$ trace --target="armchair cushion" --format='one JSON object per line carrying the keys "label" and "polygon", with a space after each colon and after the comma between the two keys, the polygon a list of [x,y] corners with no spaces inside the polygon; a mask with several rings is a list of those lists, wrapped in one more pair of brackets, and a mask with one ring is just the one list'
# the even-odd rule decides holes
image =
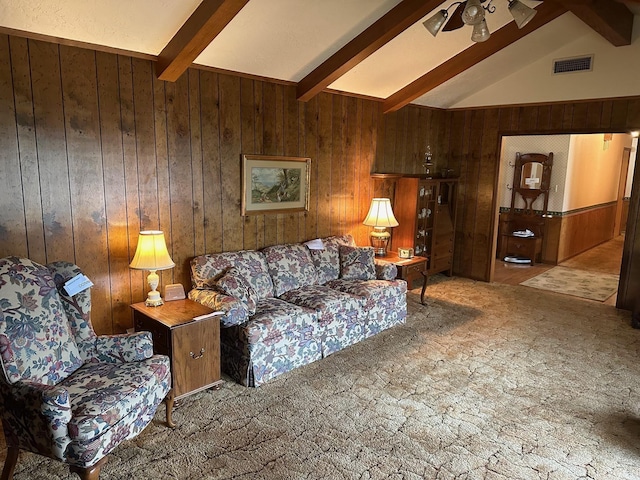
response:
{"label": "armchair cushion", "polygon": [[[7,257],[0,260],[0,286],[3,292],[0,308],[0,351],[2,355],[2,366],[8,383],[14,383],[20,380],[27,380],[48,385],[55,385],[78,369],[83,362],[69,326],[68,320],[50,271],[45,267],[29,260],[15,257]],[[10,343],[9,338],[15,339]]]}
{"label": "armchair cushion", "polygon": [[[151,392],[146,386],[155,385],[163,381],[168,382],[169,365],[166,357],[156,356],[143,362],[135,362],[122,364],[106,363],[98,363],[88,364],[60,384],[67,389],[72,402],[73,414],[68,426],[70,439],[85,442],[95,438],[114,426],[131,413],[141,411],[145,405]],[[164,396],[161,392],[162,397],[155,400],[161,401]]]}
{"label": "armchair cushion", "polygon": [[375,255],[373,247],[363,247],[341,246],[339,252],[340,256],[341,278],[347,280],[376,280]]}

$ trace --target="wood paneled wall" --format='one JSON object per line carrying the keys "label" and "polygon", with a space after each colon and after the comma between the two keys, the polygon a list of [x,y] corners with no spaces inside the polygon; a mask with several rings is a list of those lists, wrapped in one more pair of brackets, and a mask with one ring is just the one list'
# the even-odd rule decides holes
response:
{"label": "wood paneled wall", "polygon": [[447,112],[447,129],[450,141],[448,150],[450,166],[460,173],[460,182],[454,274],[481,280],[489,280],[494,239],[495,192],[499,163],[501,135],[606,132],[626,132],[640,129],[640,97],[626,98],[587,102],[562,103],[549,105],[459,110]]}
{"label": "wood paneled wall", "polygon": [[[189,260],[200,253],[251,248],[351,232],[360,244],[368,244],[368,229],[361,224],[373,196],[393,196],[393,182],[370,179],[370,172],[420,173],[426,144],[432,147],[436,172],[447,166],[461,176],[454,274],[488,281],[493,238],[494,192],[497,172],[500,134],[623,131],[640,128],[640,98],[522,107],[448,111],[411,106],[383,116],[380,102],[325,92],[307,103],[296,102],[293,86],[191,69],[174,84],[156,80],[151,61],[4,35],[0,39],[0,174],[4,184],[0,192],[0,256],[13,255],[26,256],[43,263],[64,259],[79,264],[94,281],[92,318],[98,333],[120,332],[132,325],[128,304],[143,300],[147,292],[146,273],[128,270],[140,229],[163,229],[176,267],[161,274],[161,285],[179,282],[190,288]],[[241,217],[240,212],[240,157],[242,153],[277,154],[312,157],[311,209],[304,213]]]}
{"label": "wood paneled wall", "polygon": [[[368,228],[361,225],[373,196],[385,193],[369,176],[379,163],[392,169],[406,169],[406,148],[388,152],[378,143],[387,126],[379,102],[325,92],[306,104],[296,101],[296,87],[191,69],[174,84],[156,80],[152,61],[8,36],[0,36],[0,174],[4,184],[0,192],[0,257],[11,255],[26,256],[42,263],[65,260],[77,263],[94,282],[92,319],[98,333],[120,332],[131,326],[130,304],[146,298],[146,272],[130,271],[128,265],[134,253],[140,229],[163,229],[176,268],[161,272],[161,285],[178,282],[190,289],[189,262],[193,256],[207,252],[256,248],[279,243],[295,242],[333,234],[352,233],[360,244],[368,244]],[[241,153],[305,156],[312,157],[311,199],[309,212],[241,217]],[[415,134],[426,140],[430,137],[431,109],[411,112],[421,120]],[[408,119],[402,115],[402,135],[406,136]],[[390,122],[387,130],[397,129],[395,122]]]}

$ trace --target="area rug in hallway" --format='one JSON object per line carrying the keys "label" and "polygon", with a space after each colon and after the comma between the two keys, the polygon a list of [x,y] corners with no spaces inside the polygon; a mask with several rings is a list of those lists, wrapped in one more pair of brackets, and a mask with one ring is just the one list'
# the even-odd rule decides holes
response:
{"label": "area rug in hallway", "polygon": [[617,292],[619,280],[619,275],[608,274],[575,269],[559,266],[556,267],[523,282],[520,285],[536,288],[598,301],[604,301]]}
{"label": "area rug in hallway", "polygon": [[[163,425],[165,407],[161,407],[150,426],[137,437],[118,446],[102,469],[100,480],[273,480],[577,480],[640,479],[640,331],[630,327],[630,314],[606,305],[539,290],[534,296],[526,287],[491,284],[436,275],[430,279],[425,305],[420,304],[419,289],[408,294],[409,321],[318,361],[283,375],[255,390],[227,381],[219,391],[205,391],[183,399],[173,415],[178,427],[172,430]],[[31,454],[21,454],[13,480],[77,480],[64,464]]]}

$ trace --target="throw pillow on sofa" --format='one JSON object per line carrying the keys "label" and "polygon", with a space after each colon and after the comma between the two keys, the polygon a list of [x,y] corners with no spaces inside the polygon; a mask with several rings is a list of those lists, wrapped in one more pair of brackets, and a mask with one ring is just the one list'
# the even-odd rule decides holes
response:
{"label": "throw pillow on sofa", "polygon": [[255,315],[256,310],[256,306],[258,299],[257,294],[245,278],[241,276],[237,269],[233,268],[229,268],[215,283],[215,288],[225,294],[236,298],[242,302],[247,308],[249,316]]}
{"label": "throw pillow on sofa", "polygon": [[376,280],[375,257],[375,253],[373,247],[362,247],[340,246],[339,251],[340,258],[341,278],[349,280]]}

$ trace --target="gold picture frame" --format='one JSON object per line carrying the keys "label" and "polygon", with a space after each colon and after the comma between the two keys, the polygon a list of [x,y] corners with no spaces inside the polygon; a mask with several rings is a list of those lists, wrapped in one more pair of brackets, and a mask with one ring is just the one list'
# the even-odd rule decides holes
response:
{"label": "gold picture frame", "polygon": [[311,159],[306,157],[271,156],[267,155],[250,155],[244,154],[242,158],[242,215],[273,214],[308,211],[309,207],[310,172]]}

